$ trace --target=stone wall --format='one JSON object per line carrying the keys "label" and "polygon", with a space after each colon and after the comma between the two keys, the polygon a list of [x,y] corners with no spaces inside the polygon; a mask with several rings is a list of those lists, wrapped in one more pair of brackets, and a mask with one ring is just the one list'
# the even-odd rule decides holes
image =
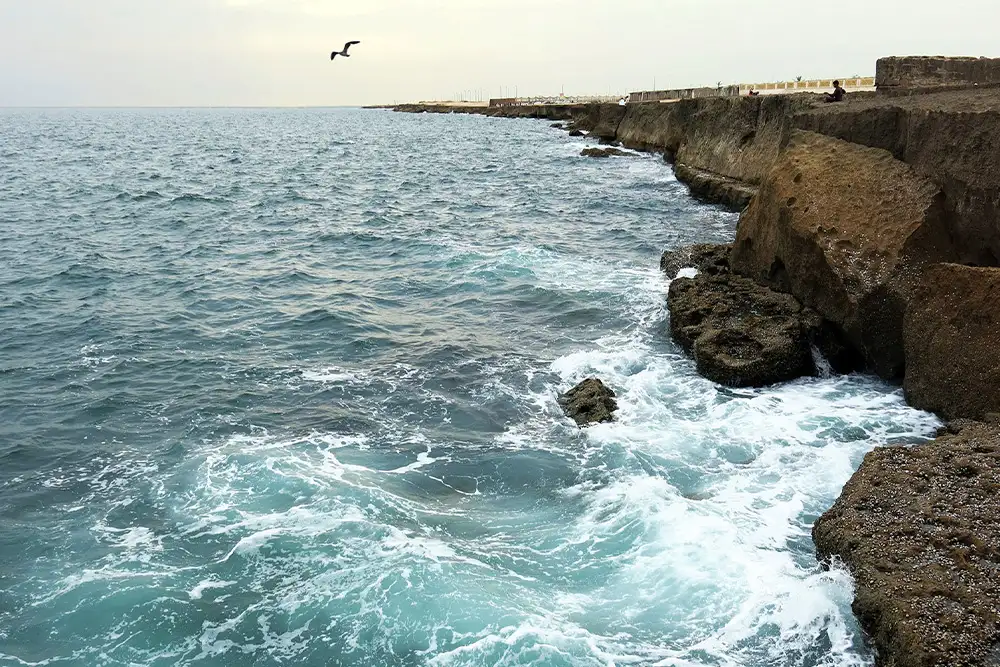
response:
{"label": "stone wall", "polygon": [[936,89],[947,89],[966,88],[976,86],[1000,86],[1000,59],[994,58],[950,57],[887,57],[878,60],[876,67],[876,86],[880,94],[907,94],[915,92],[926,92]]}

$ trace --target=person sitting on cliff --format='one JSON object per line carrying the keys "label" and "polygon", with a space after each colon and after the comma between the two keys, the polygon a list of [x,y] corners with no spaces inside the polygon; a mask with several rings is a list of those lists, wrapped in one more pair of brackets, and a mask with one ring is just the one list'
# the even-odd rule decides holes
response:
{"label": "person sitting on cliff", "polygon": [[841,86],[839,80],[835,80],[833,83],[834,87],[833,93],[827,93],[825,96],[826,103],[841,102],[845,99],[846,91]]}

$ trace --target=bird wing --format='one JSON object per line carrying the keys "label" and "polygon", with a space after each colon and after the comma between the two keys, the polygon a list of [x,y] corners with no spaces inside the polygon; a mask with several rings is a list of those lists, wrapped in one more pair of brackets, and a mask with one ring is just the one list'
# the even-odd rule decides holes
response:
{"label": "bird wing", "polygon": [[350,41],[344,44],[343,53],[346,54],[349,48],[353,45],[360,44],[360,41]]}
{"label": "bird wing", "polygon": [[332,52],[330,58],[332,60],[334,60],[337,55],[339,55],[338,52]]}

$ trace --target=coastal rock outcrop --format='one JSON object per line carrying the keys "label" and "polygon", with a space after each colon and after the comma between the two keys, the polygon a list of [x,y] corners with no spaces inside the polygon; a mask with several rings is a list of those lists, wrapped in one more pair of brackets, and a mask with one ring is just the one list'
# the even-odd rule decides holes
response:
{"label": "coastal rock outcrop", "polygon": [[993,413],[1000,413],[1000,269],[971,267],[952,264],[940,264],[927,267],[906,310],[904,330],[905,351],[907,364],[904,385],[908,401],[914,406],[939,413],[946,418],[964,417],[982,420]]}
{"label": "coastal rock outcrop", "polygon": [[660,268],[668,278],[675,278],[680,270],[684,268],[693,268],[702,273],[713,275],[725,274],[729,272],[729,256],[732,248],[732,244],[696,244],[678,249],[665,251],[661,256]]}
{"label": "coastal rock outcrop", "polygon": [[832,509],[820,518],[812,532],[821,560],[837,557],[850,568],[856,582],[854,611],[879,652],[877,664],[895,667],[996,666],[1000,648],[1000,508],[996,500],[1000,487],[1000,430],[995,426],[965,422],[931,443],[912,447],[881,448],[868,454]]}
{"label": "coastal rock outcrop", "polygon": [[675,174],[679,180],[687,185],[694,196],[707,202],[722,204],[736,210],[743,210],[756,193],[756,188],[744,182],[683,164],[677,162],[674,167]]}
{"label": "coastal rock outcrop", "polygon": [[572,129],[587,131],[589,136],[608,143],[616,140],[619,126],[626,114],[627,107],[614,104],[584,104],[579,111],[575,114]]}
{"label": "coastal rock outcrop", "polygon": [[617,139],[627,148],[666,153],[669,159],[690,167],[755,186],[765,178],[781,150],[794,114],[813,108],[817,103],[816,96],[805,94],[794,95],[680,100],[670,104],[652,103],[628,105],[627,112],[618,127]]}
{"label": "coastal rock outcrop", "polygon": [[589,148],[585,149],[581,152],[581,156],[599,158],[606,158],[614,156],[628,156],[629,153],[613,147],[611,148]]}
{"label": "coastal rock outcrop", "polygon": [[958,253],[958,263],[982,266],[1000,266],[1000,152],[994,148],[1000,145],[1000,88],[994,88],[897,97],[875,97],[853,101],[846,105],[824,105],[797,115],[791,120],[794,127],[813,131],[867,146],[884,149],[936,184],[944,193],[948,227]]}
{"label": "coastal rock outcrop", "polygon": [[694,278],[677,278],[671,282],[668,295],[671,336],[687,351],[693,355],[699,373],[708,379],[730,387],[764,386],[814,374],[815,367],[811,352],[809,328],[820,325],[793,296],[776,292],[751,280],[724,273],[701,273]]}
{"label": "coastal rock outcrop", "polygon": [[595,378],[588,378],[559,397],[558,402],[565,414],[576,422],[580,427],[595,423],[604,423],[614,421],[614,413],[618,408],[614,392],[599,379]]}
{"label": "coastal rock outcrop", "polygon": [[921,268],[928,263],[952,260],[954,254],[943,211],[943,198],[937,186],[888,153],[809,132],[795,131],[787,148],[740,220],[731,259],[733,271],[793,295],[838,327],[845,341],[864,358],[867,366],[885,378],[900,378],[904,368],[903,339],[903,312]]}

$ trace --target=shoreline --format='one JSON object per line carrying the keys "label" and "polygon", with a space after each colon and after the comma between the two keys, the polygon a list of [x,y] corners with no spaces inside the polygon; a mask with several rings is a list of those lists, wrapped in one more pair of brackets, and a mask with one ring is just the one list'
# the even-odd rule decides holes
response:
{"label": "shoreline", "polygon": [[[807,351],[819,348],[838,371],[863,370],[903,385],[908,403],[953,421],[934,442],[910,447],[878,448],[868,455],[835,504],[814,526],[813,536],[821,561],[842,560],[857,583],[854,611],[877,651],[876,665],[992,665],[1000,646],[1000,588],[993,583],[1000,558],[995,531],[1000,515],[994,499],[1000,487],[1000,152],[1000,59],[886,58],[877,63],[878,94],[850,95],[845,103],[824,104],[821,97],[806,94],[681,100],[674,103],[608,104],[457,108],[438,105],[398,105],[396,112],[467,113],[506,118],[535,118],[563,122],[603,144],[662,154],[695,196],[743,211],[733,245],[710,248],[713,272],[671,281],[671,327],[707,377],[734,386],[769,384],[816,372]],[[735,318],[732,303],[759,304]],[[723,253],[725,270],[714,271]]]}

